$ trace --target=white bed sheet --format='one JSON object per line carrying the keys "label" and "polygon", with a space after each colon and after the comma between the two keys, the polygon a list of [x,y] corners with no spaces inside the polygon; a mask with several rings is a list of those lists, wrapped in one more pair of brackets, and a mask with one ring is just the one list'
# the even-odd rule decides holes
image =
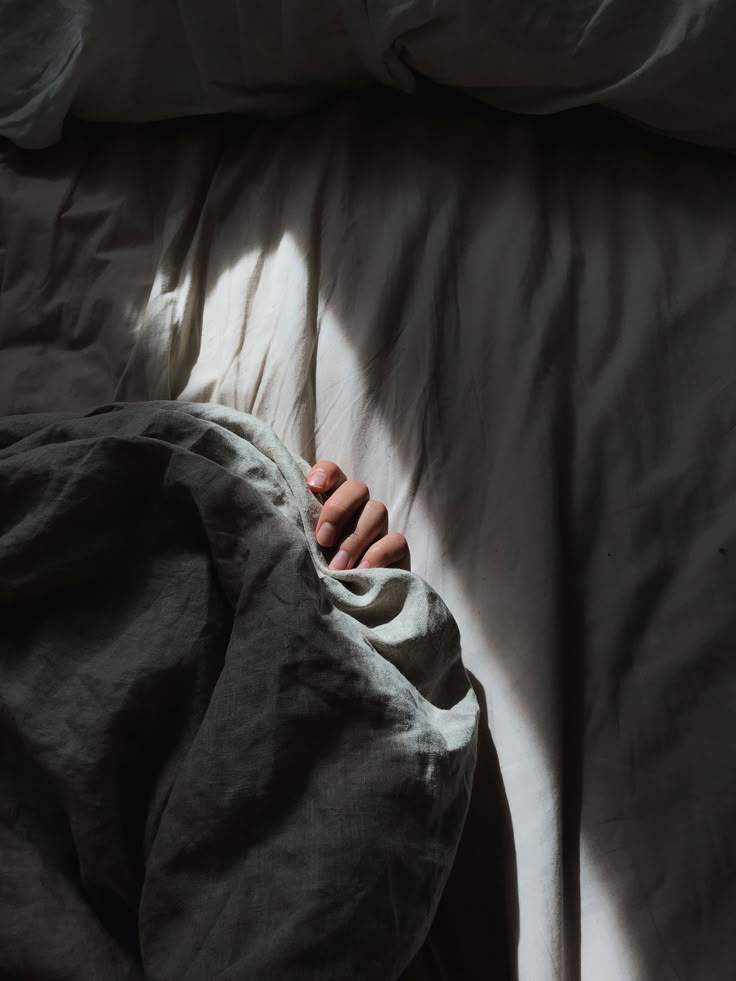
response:
{"label": "white bed sheet", "polygon": [[[173,398],[218,402],[256,414],[307,460],[332,457],[389,505],[393,528],[406,531],[416,571],[438,589],[460,623],[465,661],[485,691],[513,829],[513,870],[507,931],[523,981],[652,981],[730,978],[736,866],[734,794],[726,777],[733,759],[736,544],[735,362],[736,346],[736,168],[716,153],[667,144],[603,120],[523,121],[453,102],[435,109],[385,98],[344,101],[288,122],[210,120],[167,124],[157,129],[72,127],[65,143],[42,154],[6,150],[0,172],[0,412],[77,409],[116,399]],[[488,936],[463,938],[481,953]]]}

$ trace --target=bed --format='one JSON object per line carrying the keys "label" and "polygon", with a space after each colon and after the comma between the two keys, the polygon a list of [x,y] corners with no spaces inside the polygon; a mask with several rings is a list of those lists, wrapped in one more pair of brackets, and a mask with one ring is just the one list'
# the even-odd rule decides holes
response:
{"label": "bed", "polygon": [[[423,954],[431,976],[458,979],[517,977],[526,981],[711,981],[733,977],[736,876],[734,765],[736,526],[736,380],[736,230],[731,21],[727,6],[660,5],[630,25],[625,4],[568,4],[536,21],[498,3],[491,24],[473,4],[344,5],[313,5],[324,47],[310,49],[297,12],[290,32],[281,23],[281,61],[260,59],[240,91],[233,75],[204,87],[210,65],[198,62],[197,92],[157,89],[149,101],[120,80],[107,96],[99,83],[115,71],[103,57],[70,79],[46,103],[5,110],[0,189],[0,413],[85,412],[103,404],[160,400],[214,404],[254,415],[305,461],[329,458],[370,485],[411,543],[414,571],[439,592],[456,618],[483,719],[473,789],[462,841]],[[182,14],[194,52],[215,42]],[[136,79],[152,87],[146,47]]]}

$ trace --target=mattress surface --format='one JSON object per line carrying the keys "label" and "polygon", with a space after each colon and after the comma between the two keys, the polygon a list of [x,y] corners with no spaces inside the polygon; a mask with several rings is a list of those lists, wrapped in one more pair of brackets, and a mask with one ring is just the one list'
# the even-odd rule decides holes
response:
{"label": "mattress surface", "polygon": [[[530,981],[578,977],[595,981],[730,979],[736,883],[733,711],[736,565],[735,340],[736,171],[726,155],[656,140],[602,115],[521,121],[466,103],[364,97],[344,99],[290,121],[211,120],[119,129],[71,126],[62,144],[42,154],[5,148],[0,173],[0,412],[83,410],[111,400],[178,399],[219,403],[257,415],[304,459],[333,458],[389,506],[393,528],[408,534],[415,570],[439,591],[459,622],[465,662],[483,687],[513,829],[505,926],[520,978]],[[472,912],[464,946],[487,972],[495,957]]]}

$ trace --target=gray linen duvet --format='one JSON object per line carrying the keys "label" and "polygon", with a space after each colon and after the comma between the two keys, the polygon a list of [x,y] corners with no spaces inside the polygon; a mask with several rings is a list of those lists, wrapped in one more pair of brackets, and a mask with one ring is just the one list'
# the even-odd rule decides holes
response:
{"label": "gray linen duvet", "polygon": [[225,408],[167,403],[110,406],[87,415],[24,416],[0,420],[0,613],[3,625],[0,664],[0,973],[5,977],[200,979],[390,979],[400,975],[424,939],[449,871],[466,814],[475,753],[477,703],[460,660],[458,628],[438,596],[417,576],[397,570],[330,574],[311,534],[319,504],[305,487],[305,469],[261,421]]}

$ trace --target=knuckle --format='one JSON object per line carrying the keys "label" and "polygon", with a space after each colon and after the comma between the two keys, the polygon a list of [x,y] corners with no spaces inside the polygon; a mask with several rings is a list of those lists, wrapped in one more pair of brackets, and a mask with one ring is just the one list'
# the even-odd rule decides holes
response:
{"label": "knuckle", "polygon": [[361,538],[354,532],[345,537],[345,538],[340,544],[339,548],[352,552],[356,550],[360,544]]}

